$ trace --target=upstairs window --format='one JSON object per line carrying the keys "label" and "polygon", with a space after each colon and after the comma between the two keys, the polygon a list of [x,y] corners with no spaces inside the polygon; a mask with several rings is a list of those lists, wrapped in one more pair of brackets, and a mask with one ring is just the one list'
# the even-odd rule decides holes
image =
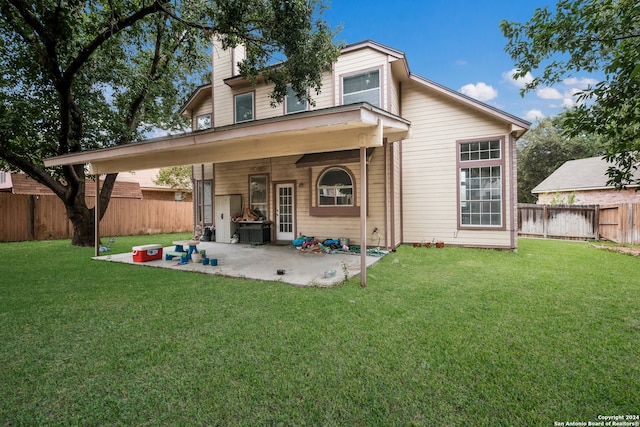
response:
{"label": "upstairs window", "polygon": [[207,129],[211,128],[211,114],[203,114],[205,115],[200,115],[196,117],[196,130],[200,130]]}
{"label": "upstairs window", "polygon": [[353,206],[353,184],[350,174],[341,168],[331,168],[323,173],[318,182],[318,206]]}
{"label": "upstairs window", "polygon": [[377,107],[381,105],[380,98],[380,73],[378,69],[360,74],[349,76],[343,78],[343,105],[361,102],[367,102]]}
{"label": "upstairs window", "polygon": [[235,96],[235,122],[238,123],[250,121],[254,119],[254,96],[253,92],[243,94]]}
{"label": "upstairs window", "polygon": [[285,113],[288,114],[297,112],[306,111],[307,109],[307,100],[300,100],[295,92],[289,84],[287,87],[287,94],[285,98]]}

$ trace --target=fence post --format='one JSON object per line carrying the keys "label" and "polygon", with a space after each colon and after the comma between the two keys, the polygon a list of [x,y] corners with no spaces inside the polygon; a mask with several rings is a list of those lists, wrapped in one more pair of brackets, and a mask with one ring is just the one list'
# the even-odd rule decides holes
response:
{"label": "fence post", "polygon": [[28,198],[28,225],[27,223],[28,240],[35,240],[35,217],[36,219],[35,211],[36,207],[35,206],[35,195],[29,195]]}
{"label": "fence post", "polygon": [[594,218],[594,222],[595,222],[594,226],[595,238],[596,240],[600,240],[600,233],[599,229],[600,225],[600,218],[599,220],[600,214],[600,205],[595,205]]}
{"label": "fence post", "polygon": [[545,204],[543,206],[543,236],[546,240],[547,237],[548,219],[548,206],[549,205]]}

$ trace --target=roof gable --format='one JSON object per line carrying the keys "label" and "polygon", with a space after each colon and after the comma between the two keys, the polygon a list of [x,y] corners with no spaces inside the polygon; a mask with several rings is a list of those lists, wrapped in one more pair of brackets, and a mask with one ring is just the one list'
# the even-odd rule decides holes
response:
{"label": "roof gable", "polygon": [[[341,55],[364,49],[370,49],[388,55],[390,59],[392,72],[397,79],[401,81],[410,80],[437,92],[455,102],[460,103],[511,125],[511,132],[517,137],[522,136],[530,127],[532,123],[482,102],[411,72],[404,52],[381,44],[372,40],[366,40],[345,46],[341,51]],[[211,84],[199,86],[179,112],[183,117],[190,117],[189,109],[193,106],[201,103],[204,97],[210,96]],[[232,86],[246,84],[247,80],[239,76],[235,76],[225,80],[225,83]]]}

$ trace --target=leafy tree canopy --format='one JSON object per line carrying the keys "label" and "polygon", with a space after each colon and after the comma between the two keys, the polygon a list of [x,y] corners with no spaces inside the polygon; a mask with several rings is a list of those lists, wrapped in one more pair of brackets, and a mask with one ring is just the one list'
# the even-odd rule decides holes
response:
{"label": "leafy tree canopy", "polygon": [[[170,2],[162,0],[94,0],[86,1],[30,0],[0,0],[0,162],[0,168],[23,172],[52,189],[65,204],[68,216],[74,227],[73,244],[93,245],[93,214],[85,202],[85,165],[47,169],[43,167],[43,158],[130,143],[141,138],[150,127],[174,129],[185,125],[175,113],[194,88],[209,79],[211,36],[219,37],[225,47],[243,44],[247,47],[247,58],[240,68],[246,77],[254,78],[262,71],[275,83],[274,100],[280,100],[286,92],[286,84],[290,82],[301,97],[306,97],[306,87],[319,90],[322,74],[337,58],[340,49],[332,43],[334,34],[321,18],[323,0],[195,0]],[[106,210],[116,174],[106,176],[100,195],[101,217]],[[280,61],[280,66],[264,68]]]}
{"label": "leafy tree canopy", "polygon": [[631,183],[633,171],[638,167],[640,148],[640,3],[636,0],[559,0],[553,13],[546,7],[535,11],[531,19],[525,23],[501,21],[501,29],[508,42],[505,48],[515,62],[518,78],[541,69],[542,73],[523,89],[523,93],[542,85],[552,85],[577,72],[597,72],[605,75],[603,80],[578,94],[578,104],[563,117],[563,130],[568,135],[597,134],[606,140],[606,157],[613,165],[609,170],[610,183],[619,188]]}
{"label": "leafy tree canopy", "polygon": [[190,165],[185,165],[181,166],[177,166],[161,168],[154,182],[159,185],[167,185],[174,189],[186,191],[190,191],[192,188],[192,181],[191,177],[192,169]]}
{"label": "leafy tree canopy", "polygon": [[538,185],[566,161],[596,156],[605,155],[605,145],[600,137],[596,135],[587,135],[583,134],[575,137],[568,137],[565,133],[563,127],[566,113],[558,116],[544,118],[539,124],[527,132],[518,142],[518,203],[534,203],[538,200],[531,192],[534,187]]}

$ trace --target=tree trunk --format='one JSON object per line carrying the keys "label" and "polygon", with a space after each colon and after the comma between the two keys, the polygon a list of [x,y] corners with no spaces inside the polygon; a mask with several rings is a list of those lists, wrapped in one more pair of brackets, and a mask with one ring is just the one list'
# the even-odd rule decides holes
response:
{"label": "tree trunk", "polygon": [[73,226],[73,231],[72,244],[75,246],[81,246],[90,247],[95,245],[95,223],[94,208],[88,208],[85,203],[80,203],[76,202],[66,206],[67,214]]}
{"label": "tree trunk", "polygon": [[[67,199],[63,199],[66,209],[68,218],[72,223],[74,232],[71,243],[75,246],[83,246],[90,247],[95,245],[95,208],[89,208],[86,203],[85,198],[85,181],[80,181],[75,192],[75,197]],[[117,174],[108,174],[102,182],[100,193],[100,219],[102,219],[108,207],[115,182]]]}

